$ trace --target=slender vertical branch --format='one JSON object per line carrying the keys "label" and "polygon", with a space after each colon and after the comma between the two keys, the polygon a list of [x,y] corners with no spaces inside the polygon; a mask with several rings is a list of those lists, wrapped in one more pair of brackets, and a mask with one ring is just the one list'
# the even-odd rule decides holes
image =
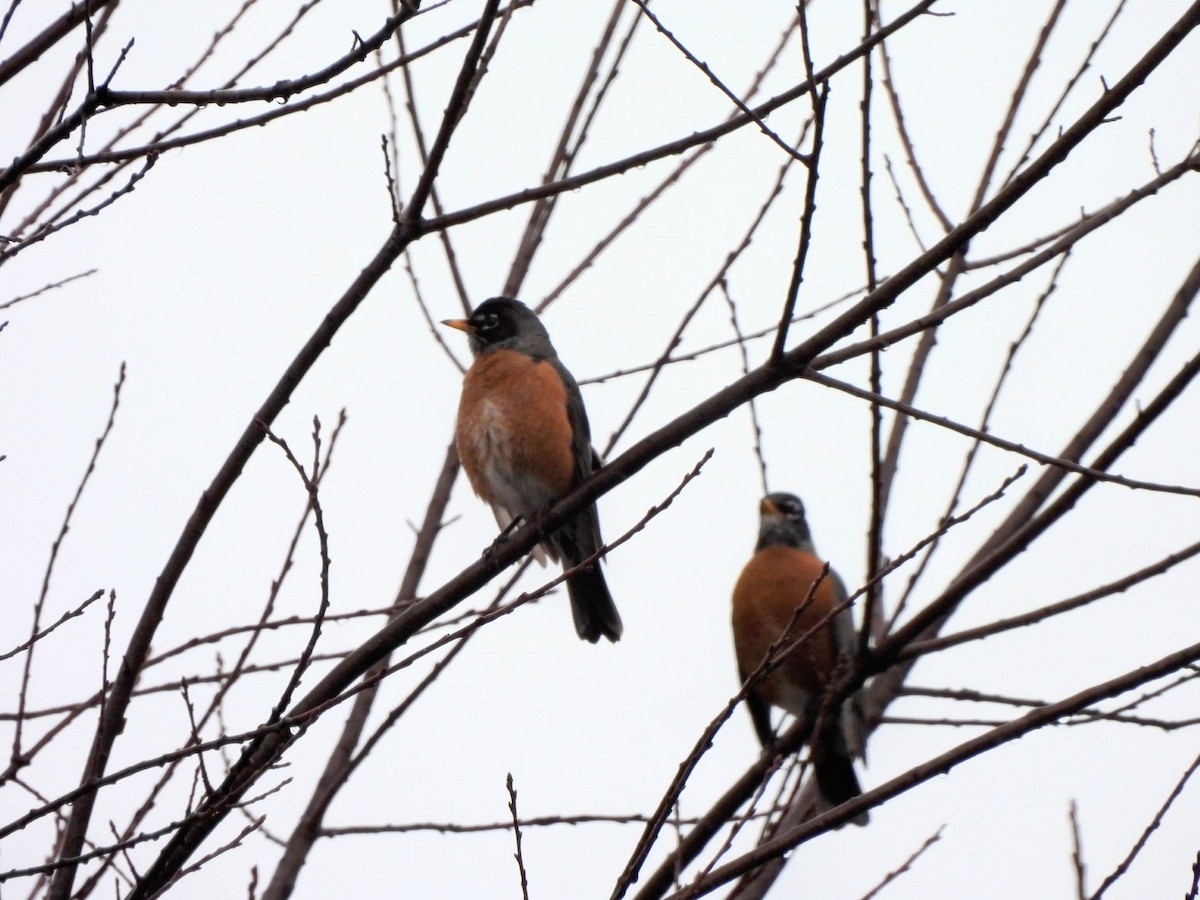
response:
{"label": "slender vertical branch", "polygon": [[95,442],[92,454],[74,494],[69,503],[58,534],[51,546],[50,555],[45,568],[38,598],[34,605],[33,618],[30,628],[31,637],[27,644],[18,697],[18,704],[10,762],[13,772],[27,761],[22,749],[23,728],[34,655],[34,645],[41,629],[41,619],[59,552],[67,534],[76,508],[93,473],[100,454],[113,428],[126,375],[126,368],[123,362],[120,367],[117,380],[113,387],[113,398],[107,421],[100,435]]}
{"label": "slender vertical branch", "polygon": [[809,43],[805,3],[800,3],[798,7],[803,58],[811,94],[813,113],[813,147],[807,161],[807,177],[805,199],[800,221],[800,233],[796,258],[793,264],[792,273],[770,358],[773,364],[778,364],[782,358],[786,344],[788,328],[793,317],[800,287],[803,281],[805,265],[811,240],[812,225],[816,209],[816,190],[819,173],[820,156],[823,144],[826,105],[830,89],[828,80],[819,84],[815,79]]}
{"label": "slender vertical branch", "polygon": [[[587,135],[587,123],[599,107],[607,93],[608,80],[593,98],[592,111],[581,128],[580,123],[587,99],[599,78],[601,60],[611,45],[621,16],[625,8],[624,0],[615,0],[604,29],[592,53],[589,65],[562,127],[559,140],[541,184],[547,184],[568,175]],[[558,199],[557,195],[539,198],[533,205],[518,249],[513,259],[503,290],[504,296],[517,296],[542,240]],[[614,73],[627,48],[633,32],[632,28],[611,68]]]}
{"label": "slender vertical branch", "polygon": [[[877,618],[882,618],[880,597],[882,586],[876,582],[876,576],[883,563],[883,538],[884,516],[882,482],[882,411],[878,403],[873,401],[869,409],[870,427],[870,507],[867,540],[866,578],[871,587],[865,598],[859,640],[859,653],[865,653]],[[861,171],[860,188],[863,216],[863,244],[867,291],[874,291],[877,285],[874,218],[872,208],[871,185],[872,172],[871,168],[872,92],[873,82],[872,53],[863,56],[863,83],[861,104]],[[869,380],[871,392],[882,394],[881,351],[875,350],[871,352]],[[864,40],[868,38],[876,22],[874,0],[863,0]],[[879,314],[873,313],[869,322],[871,338],[877,338],[880,330]]]}
{"label": "slender vertical branch", "polygon": [[515,848],[514,857],[518,867],[521,891],[523,900],[529,900],[528,882],[522,847],[522,836],[517,807],[517,792],[514,785],[512,774],[508,773],[506,780],[506,787],[509,797],[509,808],[513,825]]}

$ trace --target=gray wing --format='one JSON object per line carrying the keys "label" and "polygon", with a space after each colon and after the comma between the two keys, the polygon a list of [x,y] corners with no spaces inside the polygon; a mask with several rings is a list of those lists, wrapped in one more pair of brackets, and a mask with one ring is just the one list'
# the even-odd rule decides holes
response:
{"label": "gray wing", "polygon": [[[591,445],[589,424],[578,384],[568,371],[555,356],[550,361],[564,382],[567,395],[567,413],[573,436],[572,451],[575,463],[575,472],[572,487],[577,486],[601,465],[599,456]],[[602,543],[596,506],[592,504],[582,510],[553,537],[564,559],[575,563],[591,555]]]}
{"label": "gray wing", "polygon": [[[843,703],[842,716],[843,731],[848,748],[853,755],[865,760],[865,746],[866,728],[863,704],[864,691],[860,688]],[[832,623],[832,628],[836,650],[839,656],[849,661],[854,659],[858,651],[858,636],[851,607],[846,607],[840,611]],[[831,568],[829,575],[833,582],[838,604],[844,603],[849,596],[843,581]]]}

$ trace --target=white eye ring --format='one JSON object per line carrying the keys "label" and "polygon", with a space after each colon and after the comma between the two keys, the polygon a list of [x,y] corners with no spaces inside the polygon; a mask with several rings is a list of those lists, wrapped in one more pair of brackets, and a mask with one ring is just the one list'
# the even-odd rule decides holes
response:
{"label": "white eye ring", "polygon": [[490,313],[483,316],[479,326],[480,330],[488,330],[497,326],[499,322],[499,318],[495,313]]}

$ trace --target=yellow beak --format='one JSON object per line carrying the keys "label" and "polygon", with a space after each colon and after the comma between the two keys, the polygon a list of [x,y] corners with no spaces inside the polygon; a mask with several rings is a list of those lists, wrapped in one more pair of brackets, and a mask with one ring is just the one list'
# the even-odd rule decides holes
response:
{"label": "yellow beak", "polygon": [[765,496],[760,502],[760,515],[765,518],[780,519],[786,518],[784,514],[775,503]]}
{"label": "yellow beak", "polygon": [[441,324],[465,332],[470,333],[474,330],[467,319],[448,319],[441,321]]}

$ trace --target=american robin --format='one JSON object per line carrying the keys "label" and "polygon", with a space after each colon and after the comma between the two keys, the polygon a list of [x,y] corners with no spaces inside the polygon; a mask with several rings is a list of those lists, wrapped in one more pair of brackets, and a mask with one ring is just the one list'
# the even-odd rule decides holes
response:
{"label": "american robin", "polygon": [[[499,297],[482,302],[467,319],[444,320],[443,324],[467,333],[474,361],[465,375],[458,413],[455,441],[461,464],[476,494],[491,506],[502,531],[519,518],[528,520],[546,505],[570,492],[601,464],[591,444],[589,425],[578,384],[560,361],[540,320],[528,307],[514,299]],[[623,626],[598,562],[570,577],[566,583],[578,636],[594,644],[602,636],[614,642],[621,637]],[[589,557],[602,545],[596,506],[592,503],[550,535],[532,552],[543,565],[547,556],[570,569]]]}
{"label": "american robin", "polygon": [[[776,653],[799,640],[782,662],[751,689],[746,701],[758,738],[765,749],[775,742],[768,709],[773,705],[797,716],[810,716],[820,726],[810,741],[816,784],[824,808],[835,806],[862,793],[853,766],[853,756],[863,757],[864,724],[860,697],[855,695],[832,710],[823,708],[824,695],[841,661],[850,659],[855,651],[855,627],[848,607],[824,621],[847,597],[844,585],[832,569],[821,580],[824,564],[815,551],[801,499],[789,493],[770,493],[760,502],[760,530],[754,555],[742,571],[733,591],[732,624],[739,675],[744,682],[762,663],[771,645],[782,638]],[[867,824],[865,812],[854,823]]]}

